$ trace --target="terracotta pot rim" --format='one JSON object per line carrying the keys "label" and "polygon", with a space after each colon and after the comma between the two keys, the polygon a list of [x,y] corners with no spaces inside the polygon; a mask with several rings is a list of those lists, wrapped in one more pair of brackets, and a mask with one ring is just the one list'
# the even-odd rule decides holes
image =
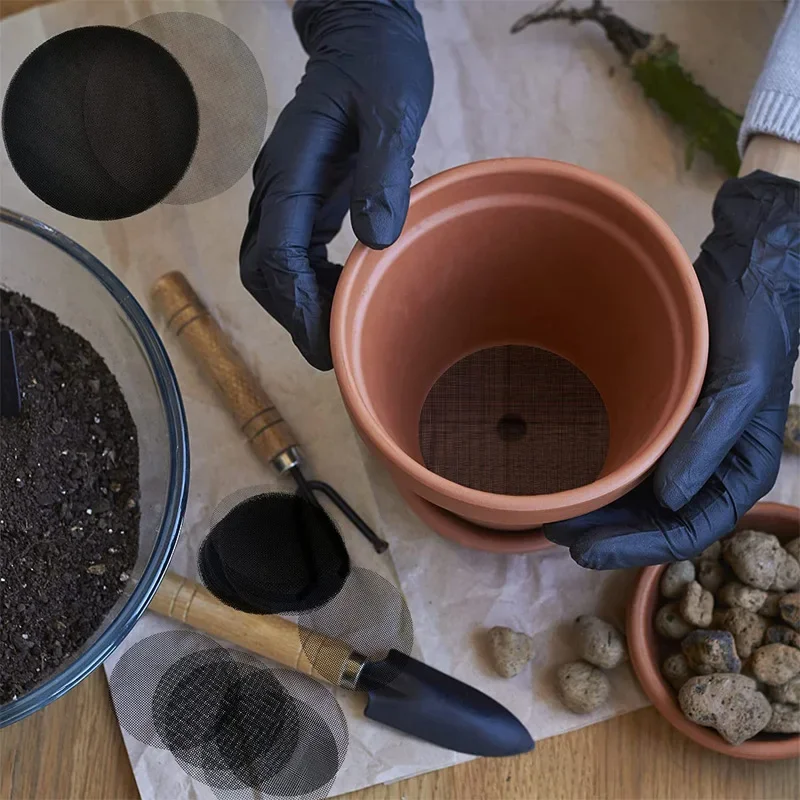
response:
{"label": "terracotta pot rim", "polygon": [[[631,664],[642,689],[661,715],[678,731],[702,746],[731,757],[753,760],[778,760],[796,758],[800,755],[800,735],[769,741],[751,740],[735,747],[724,741],[715,730],[695,724],[684,716],[677,702],[674,691],[661,675],[659,664],[650,657],[646,642],[648,632],[653,626],[652,618],[644,612],[649,598],[659,591],[660,578],[667,564],[643,568],[640,573],[628,608],[627,625],[627,635]],[[755,515],[796,520],[800,514],[800,508],[790,505],[771,502],[758,503],[741,521],[747,526],[749,516]]]}
{"label": "terracotta pot rim", "polygon": [[697,346],[690,356],[689,378],[670,417],[651,443],[639,454],[609,474],[589,484],[558,493],[522,496],[497,494],[469,488],[437,475],[418,462],[395,443],[375,417],[357,389],[360,383],[355,364],[348,354],[345,315],[358,299],[353,296],[358,273],[371,249],[361,243],[357,243],[347,260],[335,296],[331,320],[331,345],[335,372],[345,403],[357,425],[388,462],[424,487],[453,501],[496,511],[531,513],[568,509],[574,505],[610,495],[636,483],[651,469],[673,440],[699,397],[705,375],[708,345],[708,326],[702,292],[692,264],[674,233],[651,207],[629,190],[610,179],[573,164],[545,159],[521,157],[495,159],[473,162],[444,171],[424,180],[412,188],[410,205],[448,186],[466,179],[509,170],[565,177],[588,184],[629,208],[646,223],[677,265],[692,319],[690,335]]}

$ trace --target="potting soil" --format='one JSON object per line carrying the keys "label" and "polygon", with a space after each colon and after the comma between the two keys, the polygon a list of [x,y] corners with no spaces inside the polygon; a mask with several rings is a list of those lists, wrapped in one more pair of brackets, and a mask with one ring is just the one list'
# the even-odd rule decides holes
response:
{"label": "potting soil", "polygon": [[101,357],[85,339],[59,322],[56,316],[21,295],[0,289],[0,324],[14,333],[23,409],[18,417],[0,418],[0,704],[24,694],[70,657],[96,630],[124,590],[136,560],[139,531],[139,454],[135,425],[117,381]]}

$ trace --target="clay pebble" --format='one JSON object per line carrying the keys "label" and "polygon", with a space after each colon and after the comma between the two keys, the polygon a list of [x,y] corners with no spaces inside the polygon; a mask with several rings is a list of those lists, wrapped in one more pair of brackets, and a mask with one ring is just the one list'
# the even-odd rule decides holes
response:
{"label": "clay pebble", "polygon": [[690,678],[682,687],[678,696],[680,707],[687,718],[701,725],[714,728],[730,744],[737,745],[753,737],[768,725],[773,714],[773,710],[767,698],[757,690],[755,681],[742,675],[723,673]]}
{"label": "clay pebble", "polygon": [[800,630],[800,592],[794,592],[783,596],[779,599],[779,613],[781,618],[796,630]]}
{"label": "clay pebble", "polygon": [[683,596],[687,585],[695,580],[696,573],[695,566],[691,561],[679,561],[669,565],[664,572],[661,579],[660,585],[662,596],[668,599],[677,599]]}
{"label": "clay pebble", "polygon": [[776,535],[750,530],[738,532],[723,542],[723,556],[741,582],[757,589],[768,590],[772,585],[776,576],[780,558],[779,551],[781,551],[780,543]]}
{"label": "clay pebble", "polygon": [[610,691],[610,683],[604,672],[596,667],[583,661],[576,661],[561,666],[557,673],[557,689],[560,700],[570,711],[579,714],[584,714],[592,712],[601,706],[607,701]]}
{"label": "clay pebble", "polygon": [[499,675],[506,678],[511,678],[518,674],[533,656],[533,640],[525,634],[503,626],[497,626],[490,629],[488,633],[488,640],[493,666]]}
{"label": "clay pebble", "polygon": [[778,552],[778,565],[775,578],[769,589],[780,592],[787,592],[796,589],[800,583],[800,565],[795,557],[788,553],[785,549],[781,548]]}
{"label": "clay pebble", "polygon": [[717,561],[705,559],[698,562],[696,569],[696,580],[703,588],[715,594],[723,583],[725,579],[725,570],[722,564]]}
{"label": "clay pebble", "polygon": [[747,659],[758,646],[762,643],[767,626],[767,621],[753,612],[740,608],[732,608],[725,612],[722,624],[723,630],[727,630],[733,635],[738,656],[742,659]]}
{"label": "clay pebble", "polygon": [[800,537],[797,537],[784,545],[784,549],[791,555],[800,563]]}
{"label": "clay pebble", "polygon": [[697,627],[706,628],[711,624],[714,605],[714,598],[711,592],[705,589],[695,580],[687,585],[679,606],[681,615],[689,623]]}
{"label": "clay pebble", "polygon": [[784,644],[776,643],[762,646],[754,651],[750,663],[753,674],[757,680],[771,686],[783,685],[800,673],[800,650]]}
{"label": "clay pebble", "polygon": [[705,561],[703,560],[717,561],[721,558],[722,552],[722,544],[720,540],[717,540],[710,545],[706,549],[702,551],[700,555],[695,561]]}
{"label": "clay pebble", "polygon": [[662,673],[666,679],[675,690],[678,692],[685,682],[694,675],[686,657],[682,654],[673,654],[666,659],[662,665]]}
{"label": "clay pebble", "polygon": [[800,705],[794,704],[772,703],[772,714],[770,721],[764,729],[765,732],[792,734],[800,733]]}
{"label": "clay pebble", "polygon": [[800,649],[800,633],[785,625],[772,625],[765,630],[764,641],[765,644],[770,644],[779,643],[789,645]]}
{"label": "clay pebble", "polygon": [[768,595],[766,591],[746,586],[738,582],[730,582],[722,586],[719,591],[718,596],[719,601],[723,604],[732,607],[738,607],[750,611],[756,612],[762,607]]}
{"label": "clay pebble", "polygon": [[659,634],[667,638],[681,640],[694,629],[692,626],[684,620],[676,603],[669,603],[659,609],[656,614],[654,624],[656,629]]}
{"label": "clay pebble", "polygon": [[728,631],[702,630],[695,630],[684,638],[681,644],[682,651],[692,669],[700,675],[709,675],[713,673],[737,673],[741,671],[741,661],[737,654],[733,635]]}
{"label": "clay pebble", "polygon": [[758,613],[763,616],[770,618],[778,617],[780,613],[779,605],[780,601],[784,594],[780,592],[770,591],[766,593],[767,596],[762,606],[758,609]]}
{"label": "clay pebble", "polygon": [[778,686],[769,687],[769,694],[772,700],[776,702],[794,704],[800,704],[800,676],[796,676],[787,682]]}
{"label": "clay pebble", "polygon": [[576,628],[579,656],[587,662],[603,669],[612,669],[622,663],[627,659],[626,645],[623,637],[614,626],[597,617],[589,615],[583,615],[576,620]]}

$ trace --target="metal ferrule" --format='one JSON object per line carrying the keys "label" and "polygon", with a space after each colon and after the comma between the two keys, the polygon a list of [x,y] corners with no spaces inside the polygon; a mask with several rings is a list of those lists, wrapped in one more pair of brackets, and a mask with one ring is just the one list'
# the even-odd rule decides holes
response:
{"label": "metal ferrule", "polygon": [[342,688],[354,691],[358,689],[358,683],[363,669],[367,661],[367,658],[358,653],[353,651],[343,663],[339,684]]}
{"label": "metal ferrule", "polygon": [[291,446],[277,455],[272,461],[273,466],[279,475],[286,473],[291,469],[301,464],[301,457],[299,449],[295,446]]}

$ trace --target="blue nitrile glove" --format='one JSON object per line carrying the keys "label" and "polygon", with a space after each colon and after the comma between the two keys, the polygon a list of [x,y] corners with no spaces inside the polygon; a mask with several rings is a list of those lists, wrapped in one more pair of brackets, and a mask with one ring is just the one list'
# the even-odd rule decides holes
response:
{"label": "blue nitrile glove", "polygon": [[349,206],[354,233],[366,245],[381,250],[398,238],[407,214],[414,151],[431,101],[433,82],[432,69],[420,15],[410,0],[298,0],[293,9],[294,24],[309,58],[305,73],[292,101],[285,107],[254,165],[254,189],[240,255],[241,280],[254,297],[290,334],[304,357],[317,369],[331,369],[329,333],[330,308],[341,268],[327,260],[327,246],[338,231]]}
{"label": "blue nitrile glove", "polygon": [[569,546],[574,559],[584,567],[606,569],[636,566],[690,558],[733,529],[739,518],[773,487],[778,471],[793,371],[800,335],[800,183],[759,171],[724,183],[714,203],[714,229],[705,241],[695,265],[707,306],[710,334],[710,353],[705,383],[698,404],[650,478],[633,491],[607,507],[578,518],[545,526],[545,534],[556,543]]}

